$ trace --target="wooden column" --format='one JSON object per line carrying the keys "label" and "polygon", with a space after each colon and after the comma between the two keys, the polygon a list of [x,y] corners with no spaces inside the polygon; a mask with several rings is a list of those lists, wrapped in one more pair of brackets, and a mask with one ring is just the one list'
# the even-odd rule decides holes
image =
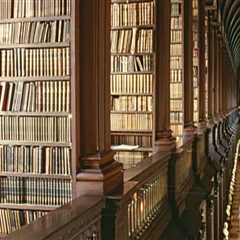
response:
{"label": "wooden column", "polygon": [[214,96],[213,97],[213,108],[214,118],[215,120],[218,112],[218,44],[217,31],[216,26],[214,21],[213,25],[214,23],[213,30],[214,28],[213,35],[214,33],[213,39],[214,37],[213,43],[214,43],[212,47],[214,47],[214,51],[213,58],[214,58],[213,63],[213,80],[214,84],[213,91]]}
{"label": "wooden column", "polygon": [[224,50],[223,55],[222,59],[223,57],[223,82],[222,80],[223,87],[223,91],[222,93],[223,99],[222,105],[224,116],[227,112],[227,84],[228,78],[226,61],[227,51],[225,46]]}
{"label": "wooden column", "polygon": [[209,13],[209,43],[208,41],[209,49],[209,53],[208,57],[209,65],[208,84],[208,90],[209,88],[208,95],[208,119],[210,123],[213,118],[214,109],[213,105],[214,106],[213,98],[214,100],[214,76],[215,78],[214,71],[214,48],[215,50],[214,41],[214,32],[212,22],[211,24],[212,18],[210,11]]}
{"label": "wooden column", "polygon": [[167,151],[173,149],[175,149],[176,145],[175,138],[172,137],[172,133],[170,129],[170,46],[171,8],[171,4],[170,0],[164,1],[156,1],[156,5],[157,9],[156,14],[156,63],[155,96],[155,147],[154,151]]}
{"label": "wooden column", "polygon": [[192,1],[184,1],[184,128],[189,129],[193,129],[193,42],[192,21]]}
{"label": "wooden column", "polygon": [[223,117],[223,40],[221,34],[219,37],[219,42],[220,40],[219,45],[219,112],[221,117]]}
{"label": "wooden column", "polygon": [[88,0],[86,1],[80,1],[80,62],[80,66],[75,66],[80,68],[80,136],[81,140],[80,149],[81,154],[80,165],[77,177],[79,194],[102,194],[109,193],[118,188],[122,188],[123,178],[122,165],[113,160],[114,153],[111,149],[110,126],[110,0]]}
{"label": "wooden column", "polygon": [[205,69],[205,1],[200,0],[198,1],[199,5],[199,119],[200,125],[205,126],[205,98],[206,93],[205,84],[207,80],[206,78]]}

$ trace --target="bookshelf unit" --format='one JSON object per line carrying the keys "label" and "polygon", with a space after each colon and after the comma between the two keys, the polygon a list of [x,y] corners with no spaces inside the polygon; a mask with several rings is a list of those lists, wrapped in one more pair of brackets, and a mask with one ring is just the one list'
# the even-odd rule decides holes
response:
{"label": "bookshelf unit", "polygon": [[71,0],[44,0],[40,1],[34,0],[16,0],[8,1],[0,0],[1,5],[0,18],[0,103],[0,188],[0,233],[3,235],[19,229],[22,225],[26,224],[68,202],[74,198],[75,178],[73,158],[74,141],[72,135],[73,121],[73,105],[75,100],[71,93],[75,83],[71,73],[71,54],[73,42],[72,31],[74,27],[74,19],[71,14],[75,3]]}
{"label": "bookshelf unit", "polygon": [[204,24],[205,34],[204,32],[205,36],[205,118],[207,119],[209,118],[208,113],[208,76],[209,72],[208,67],[208,47],[209,49],[208,42],[208,36],[209,38],[208,33],[209,35],[208,30],[208,16],[209,15],[205,14]]}
{"label": "bookshelf unit", "polygon": [[139,162],[151,154],[152,150],[153,132],[153,94],[155,70],[154,34],[155,30],[155,0],[134,0],[128,1],[112,0],[111,5],[111,135],[112,149],[116,151],[115,159],[123,164],[125,169],[133,167]]}
{"label": "bookshelf unit", "polygon": [[183,0],[171,0],[171,32],[170,55],[170,74],[171,72],[170,79],[170,126],[173,134],[176,138],[178,144],[182,138],[183,131],[184,115],[184,93],[183,89],[184,85],[183,74],[183,18]]}
{"label": "bookshelf unit", "polygon": [[193,34],[193,120],[195,125],[197,125],[199,121],[199,5],[198,0],[193,0],[192,5],[193,22],[192,26]]}

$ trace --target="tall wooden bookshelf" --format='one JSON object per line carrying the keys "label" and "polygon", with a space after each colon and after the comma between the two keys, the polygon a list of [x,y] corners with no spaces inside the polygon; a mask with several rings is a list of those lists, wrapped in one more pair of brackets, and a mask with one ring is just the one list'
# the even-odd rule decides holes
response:
{"label": "tall wooden bookshelf", "polygon": [[139,162],[151,154],[152,150],[153,132],[153,92],[155,69],[154,63],[155,61],[154,42],[155,20],[155,0],[112,0],[111,9],[111,133],[112,149],[116,151],[115,160],[122,162],[125,169],[135,166]]}
{"label": "tall wooden bookshelf", "polygon": [[207,120],[209,116],[208,115],[208,71],[209,73],[208,66],[208,47],[209,49],[208,43],[208,39],[209,35],[208,30],[208,16],[206,13],[205,16],[204,22],[205,26],[204,25],[205,29],[205,117]]}
{"label": "tall wooden bookshelf", "polygon": [[193,34],[193,118],[194,124],[196,124],[197,125],[199,121],[199,11],[198,0],[193,0],[192,5],[193,22],[192,26]]}
{"label": "tall wooden bookshelf", "polygon": [[71,90],[74,84],[74,80],[71,76],[71,51],[72,41],[71,30],[74,26],[74,19],[71,15],[71,9],[74,9],[74,0],[14,0],[10,1],[0,0],[0,63],[0,180],[0,234],[7,234],[18,229],[23,225],[30,222],[52,210],[68,202],[73,198],[75,181],[73,172],[72,153],[74,146],[72,139],[72,110],[73,98],[71,94]]}
{"label": "tall wooden bookshelf", "polygon": [[181,142],[183,132],[184,104],[184,93],[183,88],[184,84],[183,75],[183,19],[183,0],[171,0],[171,33],[170,56],[170,69],[171,73],[170,84],[170,126],[176,139],[178,143]]}

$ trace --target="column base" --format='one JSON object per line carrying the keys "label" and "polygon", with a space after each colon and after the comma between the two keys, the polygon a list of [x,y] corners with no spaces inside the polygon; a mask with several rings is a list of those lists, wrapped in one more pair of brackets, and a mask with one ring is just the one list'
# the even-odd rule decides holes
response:
{"label": "column base", "polygon": [[159,133],[157,133],[157,138],[155,142],[154,148],[154,152],[165,152],[174,151],[176,148],[176,138],[172,136],[172,132],[171,130],[167,130]]}
{"label": "column base", "polygon": [[[77,189],[76,196],[87,195],[104,195],[116,192],[122,192],[123,188],[123,165],[113,159],[114,152],[111,151],[105,154],[99,154],[95,156],[84,157],[84,167],[81,172],[77,174]],[[86,161],[88,164],[88,168],[86,168]],[[111,162],[110,160],[110,156],[112,156]]]}

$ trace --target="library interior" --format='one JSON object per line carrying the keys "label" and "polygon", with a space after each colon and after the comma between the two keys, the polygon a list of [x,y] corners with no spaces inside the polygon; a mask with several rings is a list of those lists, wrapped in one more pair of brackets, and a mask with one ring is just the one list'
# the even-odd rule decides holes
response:
{"label": "library interior", "polygon": [[11,240],[240,240],[240,0],[0,0],[0,239]]}

